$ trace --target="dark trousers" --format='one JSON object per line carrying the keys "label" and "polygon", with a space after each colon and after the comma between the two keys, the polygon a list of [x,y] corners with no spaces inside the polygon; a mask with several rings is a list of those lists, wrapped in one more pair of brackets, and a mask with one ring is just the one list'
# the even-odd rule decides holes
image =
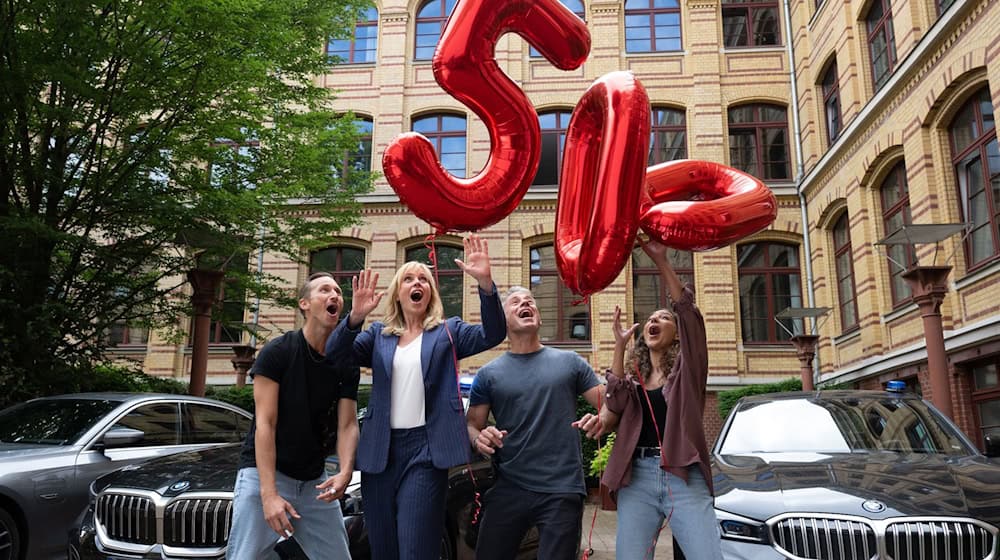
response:
{"label": "dark trousers", "polygon": [[500,478],[486,495],[476,551],[476,560],[510,560],[516,557],[517,551],[527,531],[533,526],[537,526],[539,534],[538,558],[548,560],[574,560],[580,543],[583,496],[579,494],[560,494],[540,493],[522,489]]}
{"label": "dark trousers", "polygon": [[440,556],[440,544],[444,528],[445,500],[448,470],[434,468],[429,452],[426,430],[421,427],[402,430],[392,430],[387,466],[383,472],[376,474],[362,473],[362,489],[364,516],[369,535],[373,560],[437,560]]}

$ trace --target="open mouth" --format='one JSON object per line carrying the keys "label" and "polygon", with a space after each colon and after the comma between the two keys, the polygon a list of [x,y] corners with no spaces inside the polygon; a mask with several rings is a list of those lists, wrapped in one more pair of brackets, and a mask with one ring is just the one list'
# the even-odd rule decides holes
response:
{"label": "open mouth", "polygon": [[650,326],[648,330],[649,335],[652,336],[658,336],[661,332],[661,328],[657,326]]}
{"label": "open mouth", "polygon": [[327,313],[331,315],[335,315],[338,313],[339,309],[337,305],[335,304],[331,304],[326,307],[326,309]]}
{"label": "open mouth", "polygon": [[518,312],[517,317],[520,318],[530,318],[533,314],[531,309],[527,308],[525,308]]}
{"label": "open mouth", "polygon": [[424,293],[418,290],[416,290],[410,293],[410,300],[415,303],[419,303],[423,299]]}

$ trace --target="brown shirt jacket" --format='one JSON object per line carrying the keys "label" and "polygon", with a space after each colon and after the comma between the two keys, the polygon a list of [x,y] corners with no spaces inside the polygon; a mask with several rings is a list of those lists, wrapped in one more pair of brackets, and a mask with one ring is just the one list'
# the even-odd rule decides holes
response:
{"label": "brown shirt jacket", "polygon": [[[693,285],[684,285],[682,297],[672,306],[676,317],[680,347],[672,369],[663,388],[663,394],[667,404],[666,420],[662,435],[660,462],[662,468],[686,481],[689,466],[698,465],[710,491],[714,495],[710,462],[703,425],[703,413],[708,371],[706,334],[703,317],[694,303]],[[607,378],[606,404],[608,409],[619,416],[616,439],[602,480],[611,490],[616,491],[630,483],[633,453],[637,444],[642,424],[642,406],[647,406],[644,400],[640,400],[639,383],[631,373],[621,379],[609,372]]]}

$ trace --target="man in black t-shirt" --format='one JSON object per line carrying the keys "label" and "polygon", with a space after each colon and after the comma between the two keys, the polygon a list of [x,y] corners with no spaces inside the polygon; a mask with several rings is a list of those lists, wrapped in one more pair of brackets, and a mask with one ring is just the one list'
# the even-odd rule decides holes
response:
{"label": "man in black t-shirt", "polygon": [[[233,522],[226,558],[240,560],[273,557],[273,546],[279,538],[294,536],[309,557],[349,560],[350,556],[339,500],[351,479],[358,438],[357,395],[360,372],[356,366],[339,367],[325,363],[323,352],[326,340],[338,322],[344,305],[341,288],[328,272],[312,274],[299,291],[299,308],[305,319],[302,329],[289,332],[267,343],[261,350],[250,372],[254,380],[255,420],[242,449],[234,494]],[[338,475],[326,478],[325,459],[332,441],[341,462]],[[328,425],[331,417],[336,419],[336,426]]]}

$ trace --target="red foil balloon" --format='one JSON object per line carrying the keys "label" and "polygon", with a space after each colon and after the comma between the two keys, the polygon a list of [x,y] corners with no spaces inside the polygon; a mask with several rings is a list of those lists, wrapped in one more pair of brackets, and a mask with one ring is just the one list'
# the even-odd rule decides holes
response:
{"label": "red foil balloon", "polygon": [[717,163],[695,160],[679,160],[656,165],[647,169],[645,194],[639,221],[640,226],[648,235],[673,248],[697,251],[706,251],[719,248],[764,229],[773,222],[777,214],[776,200],[770,189],[757,178],[736,169]]}
{"label": "red foil balloon", "polygon": [[588,89],[575,108],[568,128],[559,187],[555,244],[556,261],[563,281],[574,292],[585,296],[603,289],[616,278],[629,258],[638,230],[637,216],[639,212],[649,147],[650,109],[647,94],[639,81],[630,72],[612,72],[599,79]]}
{"label": "red foil balloon", "polygon": [[452,176],[442,167],[431,143],[419,133],[405,133],[396,138],[385,150],[382,163],[387,180],[403,202],[416,215],[433,226],[438,232],[476,230],[492,225],[510,214],[521,200],[535,177],[540,157],[540,130],[536,111],[521,89],[501,71],[494,57],[496,42],[504,33],[517,32],[553,64],[562,69],[578,68],[585,60],[590,50],[590,37],[585,23],[557,0],[459,0],[446,25],[432,61],[435,78],[442,88],[469,108],[484,121],[490,136],[491,152],[483,169],[474,177],[463,179]]}

